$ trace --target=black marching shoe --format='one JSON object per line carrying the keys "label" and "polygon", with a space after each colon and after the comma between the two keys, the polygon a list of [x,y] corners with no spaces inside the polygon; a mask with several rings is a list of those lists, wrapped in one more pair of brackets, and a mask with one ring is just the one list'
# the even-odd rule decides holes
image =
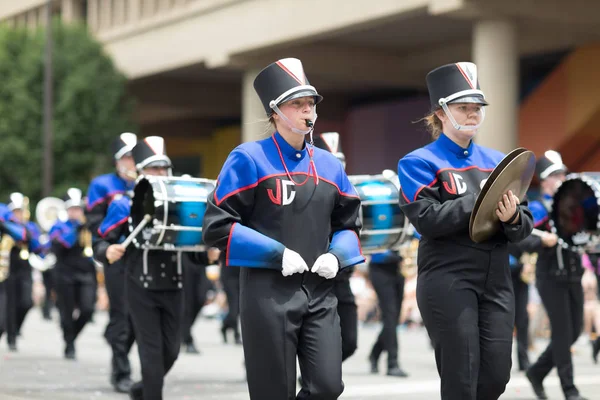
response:
{"label": "black marching shoe", "polygon": [[186,353],[191,354],[200,354],[200,351],[198,350],[193,342],[191,342],[186,344],[185,345],[185,349]]}
{"label": "black marching shoe", "polygon": [[116,392],[121,393],[129,393],[130,390],[133,384],[132,380],[128,377],[127,377],[119,379],[114,382],[113,383],[113,387]]}
{"label": "black marching shoe", "polygon": [[592,358],[594,362],[594,364],[597,364],[598,362],[598,356],[600,352],[600,336],[593,341],[592,342]]}
{"label": "black marching shoe", "polygon": [[537,397],[538,400],[547,400],[548,398],[546,394],[543,386],[542,381],[536,378],[531,374],[530,370],[527,370],[526,375],[527,378],[531,384],[534,392]]}
{"label": "black marching shoe", "polygon": [[75,360],[76,356],[74,345],[75,344],[69,343],[71,344],[67,344],[65,350],[64,355],[65,359]]}
{"label": "black marching shoe", "polygon": [[134,383],[133,383],[130,388],[129,392],[129,396],[131,400],[143,400],[143,385],[141,381],[138,382]]}
{"label": "black marching shoe", "polygon": [[379,373],[378,364],[378,357],[375,357],[372,353],[369,357],[370,369],[371,374],[377,374]]}
{"label": "black marching shoe", "polygon": [[588,399],[583,397],[579,394],[574,394],[576,395],[571,395],[567,396],[566,400],[588,400]]}
{"label": "black marching shoe", "polygon": [[395,367],[389,367],[387,372],[387,376],[402,377],[408,377],[408,374],[398,366],[393,366]]}

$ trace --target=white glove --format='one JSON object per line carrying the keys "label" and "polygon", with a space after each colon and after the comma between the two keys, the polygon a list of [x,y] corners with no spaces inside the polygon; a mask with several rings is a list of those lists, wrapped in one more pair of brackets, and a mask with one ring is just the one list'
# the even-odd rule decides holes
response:
{"label": "white glove", "polygon": [[287,276],[291,275],[295,273],[300,273],[308,271],[308,267],[306,263],[300,255],[296,252],[287,248],[286,247],[283,254],[282,265],[282,275]]}
{"label": "white glove", "polygon": [[339,262],[336,256],[331,253],[325,253],[318,257],[313,266],[310,272],[316,273],[322,277],[327,279],[331,279],[335,277],[339,269]]}

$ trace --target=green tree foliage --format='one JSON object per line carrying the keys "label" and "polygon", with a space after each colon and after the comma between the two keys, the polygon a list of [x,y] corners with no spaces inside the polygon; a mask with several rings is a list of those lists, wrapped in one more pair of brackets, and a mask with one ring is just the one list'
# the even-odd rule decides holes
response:
{"label": "green tree foliage", "polygon": [[[133,130],[132,117],[133,105],[126,92],[126,78],[116,70],[111,60],[103,51],[102,47],[88,32],[83,25],[63,25],[59,20],[53,23],[54,46],[53,59],[54,78],[53,82],[54,102],[53,128],[54,186],[52,195],[62,197],[68,187],[78,187],[85,192],[90,181],[95,175],[111,171],[113,166],[109,151],[110,143],[121,132]],[[43,141],[43,105],[45,29],[34,31],[0,25],[0,202],[8,202],[9,193],[16,191],[24,193],[35,203],[42,195]]]}

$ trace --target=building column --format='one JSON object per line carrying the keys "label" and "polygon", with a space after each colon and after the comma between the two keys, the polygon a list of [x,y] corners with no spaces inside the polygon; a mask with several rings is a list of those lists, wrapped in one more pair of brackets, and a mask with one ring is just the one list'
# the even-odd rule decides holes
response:
{"label": "building column", "polygon": [[519,79],[519,58],[517,40],[517,28],[514,22],[506,20],[482,20],[475,23],[473,34],[473,59],[478,68],[478,73],[480,85],[490,105],[486,109],[485,120],[476,137],[476,142],[483,146],[492,148],[507,153],[516,148],[518,143]]}
{"label": "building column", "polygon": [[83,14],[83,2],[76,0],[62,0],[62,8],[61,6],[62,14],[62,20],[66,23],[78,21],[82,20]]}
{"label": "building column", "polygon": [[242,114],[241,141],[244,142],[254,141],[263,138],[267,128],[267,118],[261,102],[253,86],[254,80],[260,71],[259,69],[246,70],[242,79]]}

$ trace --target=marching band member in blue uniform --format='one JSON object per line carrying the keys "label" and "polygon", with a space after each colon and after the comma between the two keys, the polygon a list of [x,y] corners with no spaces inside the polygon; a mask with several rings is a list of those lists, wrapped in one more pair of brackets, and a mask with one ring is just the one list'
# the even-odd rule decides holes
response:
{"label": "marching band member in blue uniform", "polygon": [[[355,297],[351,289],[350,283],[350,279],[354,271],[354,267],[348,267],[338,273],[334,281],[334,293],[338,301],[337,310],[340,319],[340,323],[342,339],[342,362],[352,356],[357,349],[358,341],[358,317]],[[339,160],[345,169],[346,165],[345,156],[342,150],[340,136],[338,132],[325,132],[314,137],[314,146],[330,152]]]}
{"label": "marching band member in blue uniform", "polygon": [[582,331],[583,319],[584,296],[581,281],[583,274],[583,268],[580,254],[557,245],[558,237],[550,232],[549,211],[552,207],[553,197],[561,183],[565,180],[567,169],[558,153],[553,151],[548,151],[536,162],[536,173],[540,182],[542,197],[541,201],[531,201],[530,208],[533,214],[536,228],[546,232],[541,238],[537,238],[538,259],[536,265],[536,286],[549,319],[551,327],[551,340],[546,349],[530,367],[526,374],[538,399],[548,399],[543,386],[543,381],[553,368],[556,367],[564,395],[567,400],[584,400],[574,383],[574,375],[571,351],[571,347]]}
{"label": "marching band member in blue uniform", "polygon": [[[18,222],[6,204],[0,204],[0,235],[1,237],[0,252],[0,339],[7,328],[8,319],[7,284],[10,283],[8,279],[10,272],[10,253],[15,243],[25,243],[28,239],[27,231],[23,225]],[[9,348],[14,351],[16,348],[16,342],[9,342]]]}
{"label": "marching band member in blue uniform", "polygon": [[[109,321],[105,330],[104,336],[112,350],[111,371],[110,381],[116,392],[127,393],[131,386],[131,369],[128,354],[135,340],[132,323],[127,311],[125,288],[125,266],[122,261],[118,261],[113,264],[103,266],[106,289],[109,301]],[[137,142],[137,136],[132,133],[121,133],[112,144],[112,150],[116,171],[112,173],[99,176],[92,180],[88,189],[87,199],[86,216],[91,231],[95,236],[101,223],[106,216],[107,210],[114,197],[125,195],[132,190],[136,176],[135,167],[131,151]]]}
{"label": "marching band member in blue uniform", "polygon": [[[58,220],[50,230],[49,235],[53,252],[57,258],[55,270],[57,297],[57,305],[59,310],[65,345],[64,355],[66,359],[76,359],[75,341],[85,326],[91,319],[95,309],[97,284],[96,283],[96,271],[91,252],[91,234],[85,225],[84,209],[85,205],[81,190],[76,188],[69,188],[65,197],[65,205],[67,213],[67,221]],[[73,318],[73,312],[76,308],[80,311],[77,319]]]}
{"label": "marching band member in blue uniform", "polygon": [[206,245],[227,250],[226,268],[240,267],[240,291],[241,322],[249,392],[251,400],[277,400],[294,398],[297,355],[303,380],[303,386],[296,399],[336,400],[343,391],[341,371],[342,354],[340,325],[334,288],[334,279],[340,271],[364,261],[359,242],[358,234],[361,226],[359,218],[360,198],[348,179],[341,163],[330,153],[305,142],[305,135],[311,133],[316,119],[315,105],[323,99],[308,82],[300,60],[289,58],[272,63],[260,72],[254,82],[254,87],[276,132],[269,138],[240,145],[230,153],[219,175],[216,190],[209,197],[203,225],[203,238]]}
{"label": "marching band member in blue uniform", "polygon": [[[142,381],[134,383],[129,392],[131,399],[161,400],[165,376],[178,358],[181,343],[183,315],[182,273],[181,258],[175,251],[141,249],[131,245],[126,248],[121,244],[129,233],[129,220],[131,213],[131,200],[125,196],[117,196],[110,205],[106,217],[102,222],[98,231],[100,238],[94,242],[94,255],[109,268],[121,258],[126,268],[126,299],[135,330],[135,335],[142,371]],[[165,151],[164,141],[162,137],[152,136],[139,141],[132,150],[137,171],[142,175],[151,176],[170,176],[172,163]]]}
{"label": "marching band member in blue uniform", "polygon": [[17,339],[27,314],[33,305],[32,294],[33,285],[31,265],[29,263],[29,252],[41,253],[43,249],[39,242],[40,231],[36,224],[30,220],[29,199],[21,193],[11,193],[8,208],[11,214],[8,219],[23,226],[26,231],[26,240],[12,247],[10,254],[10,273],[6,282],[8,311],[7,316],[7,338],[9,349],[13,351],[17,351]]}
{"label": "marching band member in blue uniform", "polygon": [[426,77],[432,109],[426,120],[435,141],[408,154],[399,161],[398,170],[401,186],[400,207],[421,236],[419,248],[417,299],[424,323],[433,342],[438,370],[441,377],[441,400],[497,400],[503,392],[510,377],[512,338],[514,318],[514,298],[508,261],[507,242],[517,242],[529,236],[533,228],[532,214],[511,191],[507,191],[495,212],[501,222],[501,231],[484,243],[474,243],[469,237],[469,221],[478,193],[491,172],[503,158],[503,153],[475,144],[472,140],[484,118],[484,108],[487,104],[477,78],[477,68],[473,63],[462,62],[435,68]]}

